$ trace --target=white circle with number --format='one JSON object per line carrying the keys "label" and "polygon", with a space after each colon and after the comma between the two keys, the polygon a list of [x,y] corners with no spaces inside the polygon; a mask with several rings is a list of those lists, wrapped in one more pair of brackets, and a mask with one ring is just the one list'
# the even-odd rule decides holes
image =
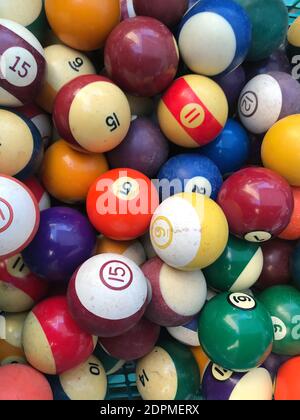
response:
{"label": "white circle with number", "polygon": [[197,193],[205,195],[209,197],[211,197],[212,191],[212,186],[210,182],[207,178],[199,176],[191,179],[187,182],[185,188],[185,192],[193,193]]}
{"label": "white circle with number", "polygon": [[1,57],[1,62],[0,66],[1,70],[1,75],[11,84],[17,87],[25,87],[31,85],[35,80],[37,76],[38,70],[37,62],[34,57],[29,51],[24,48],[20,47],[11,47],[4,52]]}
{"label": "white circle with number", "polygon": [[125,201],[134,200],[139,195],[140,191],[139,183],[134,179],[133,178],[124,176],[124,177],[119,178],[118,180],[113,183],[112,189],[115,196],[122,200],[127,200]]}
{"label": "white circle with number", "polygon": [[233,293],[229,295],[228,299],[231,304],[236,307],[243,310],[251,310],[255,308],[256,306],[256,301],[250,296],[244,293]]}
{"label": "white circle with number", "polygon": [[274,331],[274,335],[275,341],[279,341],[283,340],[286,336],[287,334],[287,328],[283,321],[277,317],[271,316],[272,319]]}
{"label": "white circle with number", "polygon": [[250,232],[245,235],[244,238],[247,241],[255,243],[262,243],[268,241],[272,238],[272,236],[269,232],[263,231],[253,231],[255,232]]}

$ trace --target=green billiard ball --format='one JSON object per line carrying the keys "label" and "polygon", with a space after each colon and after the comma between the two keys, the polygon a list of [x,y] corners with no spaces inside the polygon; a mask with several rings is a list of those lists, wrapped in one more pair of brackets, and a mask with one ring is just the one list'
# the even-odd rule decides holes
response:
{"label": "green billiard ball", "polygon": [[263,255],[261,247],[257,244],[242,240],[232,236],[230,236],[228,243],[222,255],[214,264],[203,270],[207,282],[210,287],[219,291],[230,291],[235,292],[244,291],[254,285],[257,281],[263,269]]}
{"label": "green billiard ball", "polygon": [[273,338],[273,327],[271,318],[269,314],[262,304],[249,295],[241,292],[234,293],[222,293],[218,295],[206,304],[199,317],[198,327],[200,344],[207,355],[213,362],[226,369],[234,371],[246,371],[257,367],[261,365],[269,355],[272,350]]}
{"label": "green billiard ball", "polygon": [[274,329],[274,334],[275,338],[274,343],[273,352],[280,355],[295,356],[300,354],[300,292],[292,286],[274,286],[261,293],[259,299],[269,312],[272,318]]}

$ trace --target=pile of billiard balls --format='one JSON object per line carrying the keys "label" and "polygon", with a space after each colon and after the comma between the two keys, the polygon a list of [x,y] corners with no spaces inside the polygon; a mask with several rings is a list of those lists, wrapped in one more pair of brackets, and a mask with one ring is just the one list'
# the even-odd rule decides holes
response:
{"label": "pile of billiard balls", "polygon": [[288,26],[288,10],[282,0],[44,0],[3,0],[0,7],[0,400],[102,400],[110,398],[109,380],[128,362],[136,363],[136,387],[143,400],[273,400],[300,399],[300,85],[297,81],[300,52],[300,19]]}

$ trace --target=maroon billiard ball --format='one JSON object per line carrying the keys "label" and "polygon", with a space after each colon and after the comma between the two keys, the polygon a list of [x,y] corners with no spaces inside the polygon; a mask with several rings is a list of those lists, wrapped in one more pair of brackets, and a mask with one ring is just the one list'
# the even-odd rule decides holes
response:
{"label": "maroon billiard ball", "polygon": [[257,167],[250,167],[241,170],[230,176],[223,185],[219,193],[218,202],[225,214],[228,221],[231,233],[248,241],[258,243],[267,241],[277,236],[286,228],[290,221],[293,210],[294,204],[293,196],[291,188],[285,179],[271,170]]}
{"label": "maroon billiard ball", "polygon": [[138,16],[147,16],[155,18],[162,22],[166,25],[171,28],[175,27],[179,22],[188,9],[189,4],[189,0],[150,0],[133,0],[133,4],[135,12]]}

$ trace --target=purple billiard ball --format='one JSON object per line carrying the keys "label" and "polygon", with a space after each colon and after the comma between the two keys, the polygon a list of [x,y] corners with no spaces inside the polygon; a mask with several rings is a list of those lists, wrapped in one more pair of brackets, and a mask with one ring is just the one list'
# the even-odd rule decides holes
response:
{"label": "purple billiard ball", "polygon": [[234,70],[229,73],[223,75],[217,76],[214,79],[220,86],[223,90],[227,98],[229,106],[231,112],[235,111],[237,102],[238,102],[239,96],[242,90],[246,83],[246,75],[243,66],[239,66]]}
{"label": "purple billiard ball", "polygon": [[269,72],[277,71],[291,74],[291,67],[287,56],[284,50],[278,49],[272,55],[266,59],[258,61],[252,62],[246,62],[244,65],[246,76],[246,80],[248,81],[254,77],[260,74],[265,74]]}
{"label": "purple billiard ball", "polygon": [[267,369],[271,376],[273,381],[275,379],[279,369],[283,363],[290,359],[290,356],[286,356],[278,355],[274,353],[271,353],[269,357],[266,360],[263,365],[264,368]]}
{"label": "purple billiard ball", "polygon": [[96,242],[96,233],[86,217],[76,210],[65,207],[54,207],[41,212],[40,226],[36,236],[29,246],[24,250],[23,254],[24,260],[32,272],[50,281],[64,283],[68,282],[76,269],[83,263],[92,256]]}

